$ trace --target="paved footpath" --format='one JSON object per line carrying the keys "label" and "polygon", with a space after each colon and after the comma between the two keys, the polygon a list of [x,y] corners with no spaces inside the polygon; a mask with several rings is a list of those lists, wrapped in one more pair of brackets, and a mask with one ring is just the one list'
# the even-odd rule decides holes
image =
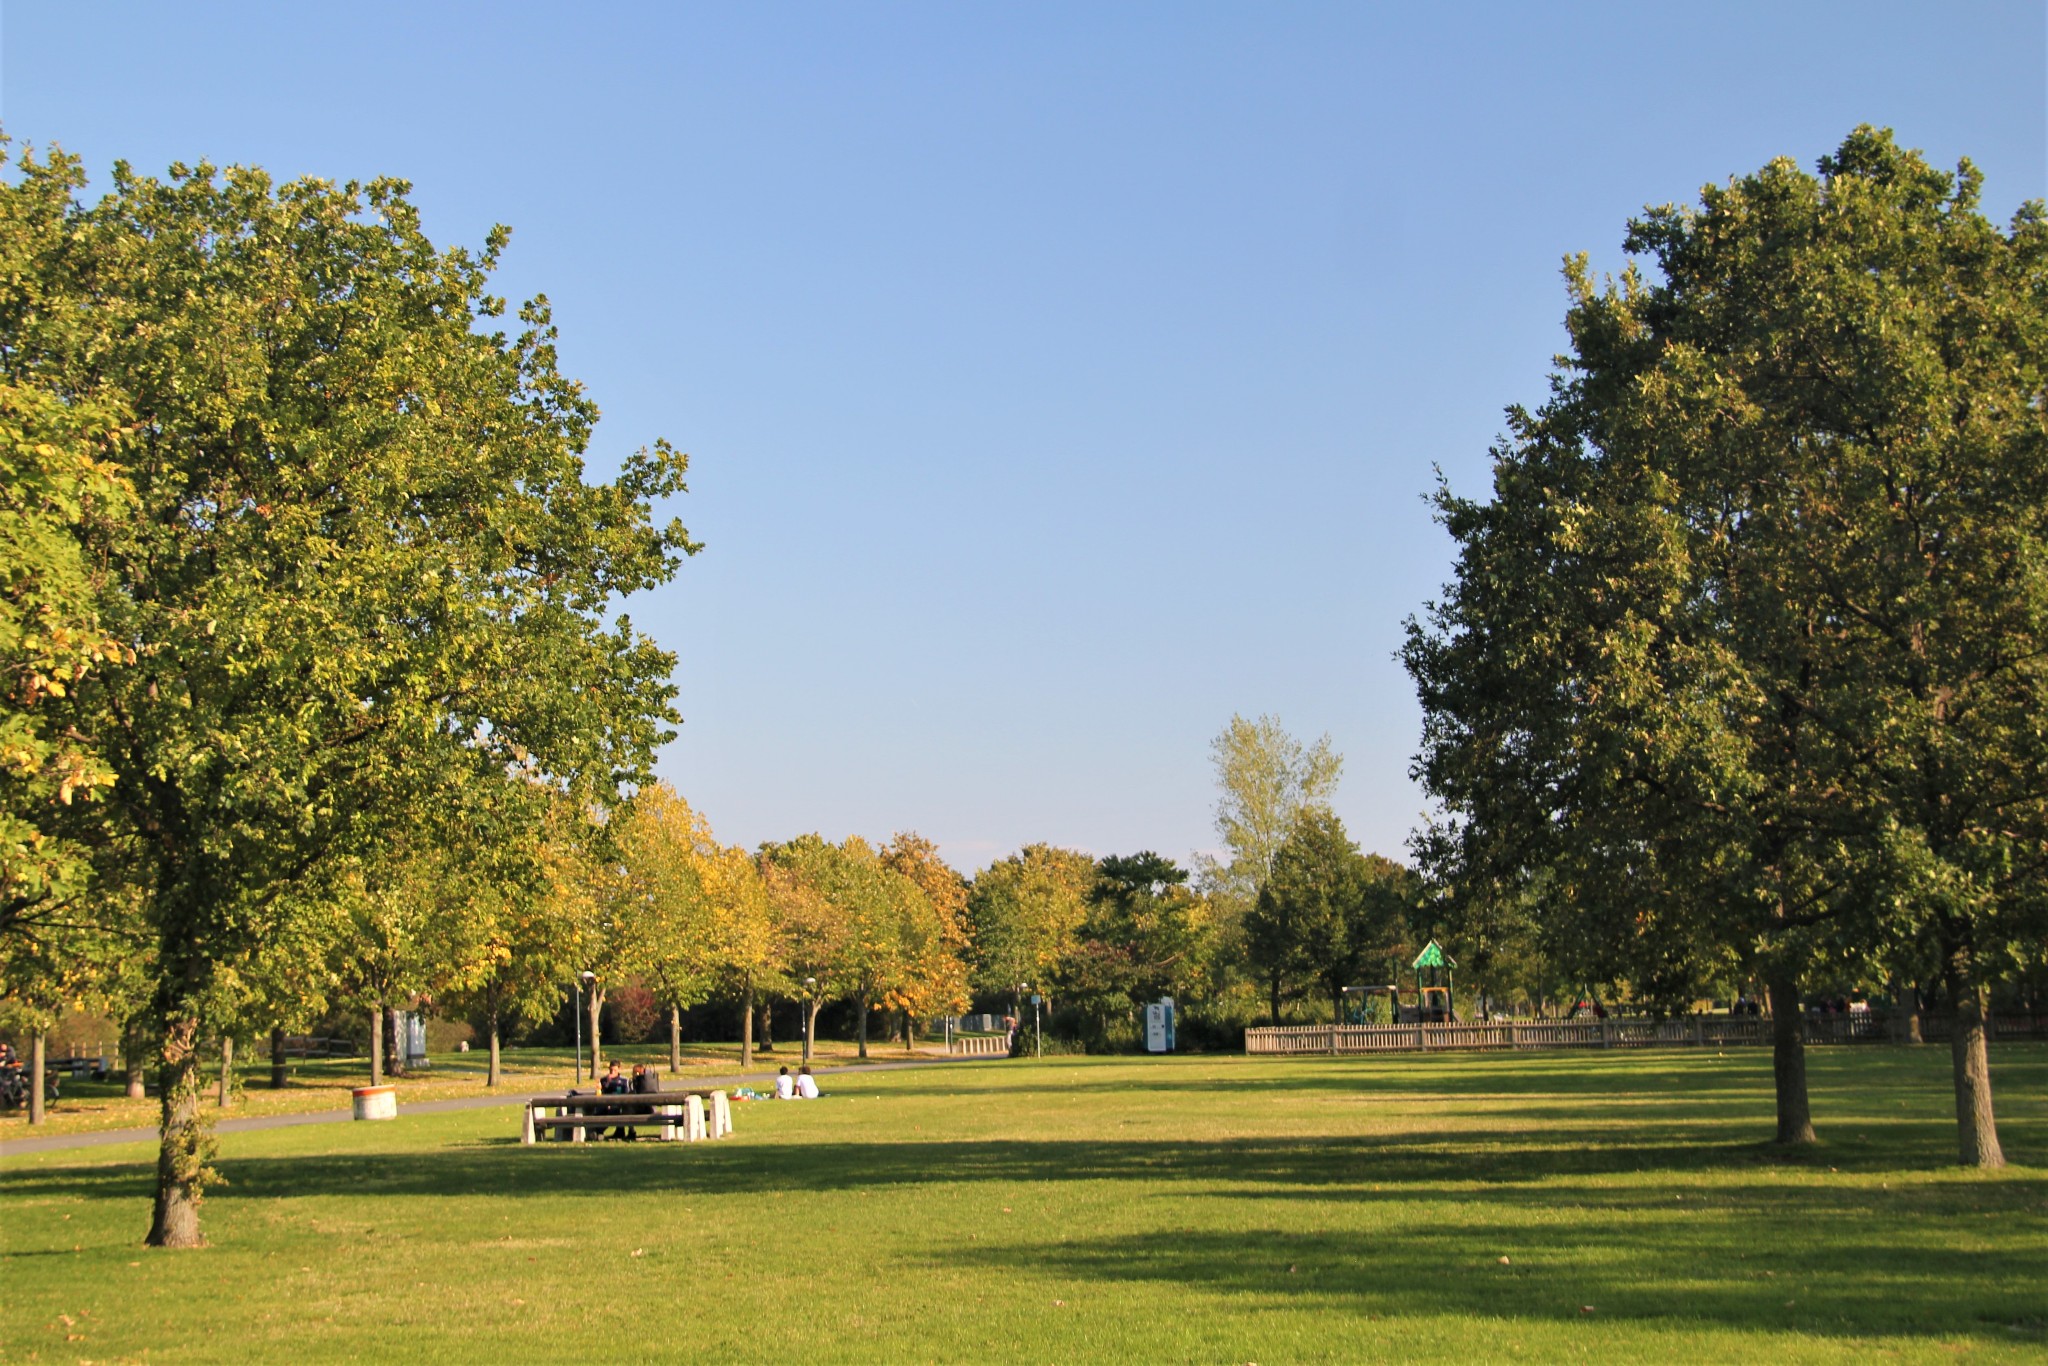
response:
{"label": "paved footpath", "polygon": [[[158,1129],[146,1127],[32,1138],[0,1142],[0,1158],[46,1152],[156,1141]],[[352,1109],[277,1115],[222,1120],[213,1126],[215,1132],[224,1134],[353,1121]],[[440,1113],[525,1104],[533,1096],[562,1094],[557,1090],[493,1094],[404,1105],[403,1115]],[[821,1079],[859,1072],[877,1072],[990,1060],[986,1058],[934,1057],[921,1059],[849,1064],[820,1069],[817,1074]],[[776,1073],[761,1072],[734,1076],[690,1077],[689,1081],[732,1086],[772,1083]]]}

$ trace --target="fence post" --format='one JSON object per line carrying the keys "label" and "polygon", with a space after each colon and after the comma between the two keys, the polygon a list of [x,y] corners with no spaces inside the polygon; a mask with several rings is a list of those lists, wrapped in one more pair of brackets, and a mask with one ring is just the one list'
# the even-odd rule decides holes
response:
{"label": "fence post", "polygon": [[1692,1019],[1692,1042],[1696,1047],[1704,1045],[1704,1022],[1700,1016],[1695,1015]]}
{"label": "fence post", "polygon": [[1602,1035],[1602,1048],[1612,1048],[1614,1041],[1614,1022],[1610,1019],[1605,1019],[1601,1021]]}

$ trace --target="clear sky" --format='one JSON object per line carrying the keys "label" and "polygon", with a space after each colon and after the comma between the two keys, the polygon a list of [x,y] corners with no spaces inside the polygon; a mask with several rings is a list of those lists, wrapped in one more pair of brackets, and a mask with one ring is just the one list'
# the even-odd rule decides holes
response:
{"label": "clear sky", "polygon": [[157,173],[174,160],[257,163],[282,176],[409,177],[436,241],[476,244],[494,221],[516,229],[500,292],[554,299],[566,364],[603,406],[593,468],[661,435],[693,454],[693,490],[675,509],[708,549],[631,615],[678,655],[684,728],[660,768],[729,841],[919,829],[969,871],[1031,840],[1178,856],[1213,845],[1207,743],[1233,713],[1273,712],[1304,737],[1327,731],[1348,762],[1337,806],[1360,843],[1397,856],[1424,803],[1405,773],[1417,739],[1417,706],[1394,656],[1403,623],[1446,577],[1450,547],[1421,502],[1439,465],[1459,490],[1480,492],[1504,405],[1539,400],[1561,336],[1560,258],[1576,250],[1615,270],[1626,217],[1786,154],[1809,166],[1860,121],[1888,125],[1939,163],[1977,160],[1995,217],[2048,190],[2048,22],[2041,2],[1925,4],[962,4],[42,4],[5,0],[0,29],[0,121],[17,141],[64,144],[101,177],[117,157]]}

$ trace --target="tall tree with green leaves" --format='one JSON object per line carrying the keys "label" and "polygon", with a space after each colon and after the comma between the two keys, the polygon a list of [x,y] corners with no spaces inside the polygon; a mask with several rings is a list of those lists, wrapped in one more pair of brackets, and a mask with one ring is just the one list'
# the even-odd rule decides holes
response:
{"label": "tall tree with green leaves", "polygon": [[1254,720],[1236,714],[1210,744],[1218,791],[1214,824],[1227,856],[1200,861],[1203,882],[1236,916],[1251,909],[1301,811],[1327,806],[1341,777],[1342,761],[1326,734],[1305,745],[1289,733],[1277,717],[1263,714]]}
{"label": "tall tree with green leaves", "polygon": [[1775,1020],[1780,1141],[1812,1140],[1799,1022],[1801,974],[1819,961],[1878,960],[1930,939],[1938,948],[1954,1006],[1959,1151],[1967,1164],[1999,1164],[1981,1011],[1985,984],[2020,944],[2038,939],[2048,836],[2048,740],[2039,729],[2048,634],[2048,446],[2042,413],[2048,235],[2037,203],[2001,231],[1980,214],[1975,168],[1943,172],[1864,127],[1808,175],[1786,160],[1632,223],[1627,244],[1657,268],[1599,288],[1580,260],[1570,264],[1572,354],[1541,411],[1512,413],[1489,504],[1439,499],[1461,552],[1456,583],[1411,634],[1406,656],[1425,703],[1421,776],[1452,814],[1433,850],[1447,881],[1508,888],[1546,878],[1545,913],[1572,923],[1581,954],[1606,956],[1654,994],[1673,999],[1732,961],[1766,976]]}
{"label": "tall tree with green leaves", "polygon": [[681,1068],[681,1012],[709,996],[716,979],[714,905],[706,877],[707,867],[721,853],[708,821],[665,782],[642,789],[612,823],[611,837],[619,852],[622,875],[617,893],[630,903],[621,927],[632,939],[631,968],[669,1013],[671,1069]]}
{"label": "tall tree with green leaves", "polygon": [[967,904],[971,941],[972,983],[979,991],[1013,997],[1021,983],[1046,984],[1057,978],[1080,944],[1080,931],[1089,913],[1089,899],[1097,878],[1096,861],[1085,853],[1034,843],[980,871],[970,885]]}
{"label": "tall tree with green leaves", "polygon": [[665,582],[694,547],[678,524],[656,525],[651,503],[682,491],[685,459],[664,445],[625,458],[611,483],[586,482],[582,458],[598,413],[579,385],[559,373],[547,303],[535,299],[509,337],[488,280],[509,235],[494,229],[481,252],[438,249],[424,236],[402,181],[277,183],[257,168],[174,167],[163,181],[117,166],[104,199],[79,206],[76,162],[23,156],[0,196],[40,226],[20,273],[0,282],[0,381],[99,407],[134,432],[112,450],[135,495],[135,513],[86,541],[103,577],[99,618],[137,662],[87,675],[77,692],[77,728],[114,779],[102,807],[117,830],[148,851],[141,915],[152,939],[163,1108],[152,1244],[196,1246],[211,1142],[199,1103],[199,1040],[232,1006],[223,967],[251,958],[291,889],[365,827],[429,807],[447,786],[518,772],[594,802],[644,779],[672,720],[672,660],[616,612],[620,597]]}

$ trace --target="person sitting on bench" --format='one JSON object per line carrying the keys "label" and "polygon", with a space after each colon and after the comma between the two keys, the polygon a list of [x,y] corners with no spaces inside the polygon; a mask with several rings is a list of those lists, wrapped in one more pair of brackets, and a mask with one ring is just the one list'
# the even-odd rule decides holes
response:
{"label": "person sitting on bench", "polygon": [[[629,1094],[631,1089],[628,1078],[621,1073],[619,1061],[614,1060],[608,1064],[606,1074],[600,1080],[600,1093],[607,1095]],[[625,1140],[631,1137],[631,1129],[624,1127],[615,1127],[604,1137],[616,1140]]]}

